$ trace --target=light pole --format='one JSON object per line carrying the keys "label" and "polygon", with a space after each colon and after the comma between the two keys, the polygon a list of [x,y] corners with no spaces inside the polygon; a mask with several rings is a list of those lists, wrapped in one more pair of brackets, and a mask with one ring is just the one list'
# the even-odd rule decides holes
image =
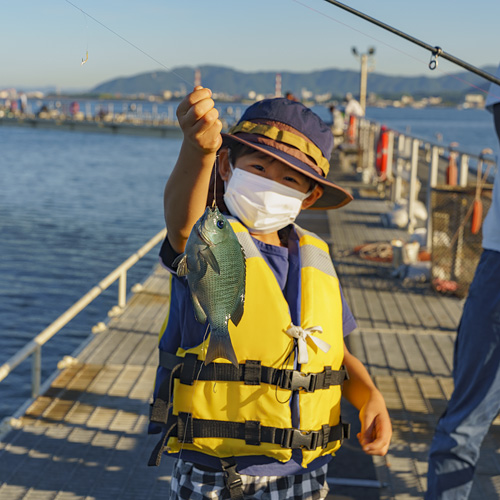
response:
{"label": "light pole", "polygon": [[375,47],[370,47],[366,53],[359,54],[356,47],[352,47],[352,52],[355,57],[359,57],[361,62],[360,83],[360,105],[365,113],[366,107],[366,100],[367,78],[368,68],[367,64],[369,59],[375,52]]}

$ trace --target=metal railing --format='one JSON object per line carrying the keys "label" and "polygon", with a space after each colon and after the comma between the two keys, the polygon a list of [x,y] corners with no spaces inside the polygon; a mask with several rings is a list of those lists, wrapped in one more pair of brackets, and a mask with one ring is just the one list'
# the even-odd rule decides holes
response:
{"label": "metal railing", "polygon": [[148,253],[165,238],[166,229],[159,232],[144,245],[89,291],[53,322],[4,363],[0,368],[0,383],[18,366],[29,357],[33,355],[31,373],[32,373],[31,394],[33,398],[40,394],[41,380],[41,355],[42,347],[47,342],[109,287],[118,280],[118,298],[117,305],[112,309],[116,312],[123,310],[126,304],[127,296],[127,271]]}
{"label": "metal railing", "polygon": [[[497,166],[491,150],[485,149],[478,155],[459,150],[453,142],[448,146],[434,142],[387,128],[388,135],[387,168],[384,181],[390,188],[390,201],[395,202],[403,200],[407,201],[408,220],[407,229],[410,233],[414,231],[416,224],[415,215],[420,180],[426,191],[426,198],[425,203],[427,211],[426,227],[427,231],[427,247],[430,252],[432,247],[431,226],[431,191],[437,186],[440,161],[449,161],[452,155],[456,163],[458,172],[457,183],[458,187],[466,187],[469,182],[469,174],[473,173],[476,179],[477,169],[484,165]],[[361,117],[357,124],[357,140],[361,153],[358,169],[366,183],[370,179],[376,184],[382,180],[378,177],[375,165],[378,138],[381,131],[381,124]],[[418,171],[422,168],[423,163],[427,163],[428,175],[423,180]],[[406,194],[402,193],[404,184],[408,187]],[[425,160],[422,160],[422,152],[425,152]],[[494,173],[490,171],[491,179]]]}

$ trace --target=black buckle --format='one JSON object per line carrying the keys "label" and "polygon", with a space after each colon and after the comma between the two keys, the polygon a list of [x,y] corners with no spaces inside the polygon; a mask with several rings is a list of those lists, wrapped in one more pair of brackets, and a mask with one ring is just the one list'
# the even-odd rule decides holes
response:
{"label": "black buckle", "polygon": [[296,449],[301,448],[305,448],[309,450],[313,450],[317,448],[318,445],[319,433],[318,431],[302,431],[299,429],[289,428],[284,430],[284,437],[281,446],[285,448]]}
{"label": "black buckle", "polygon": [[240,475],[236,470],[236,465],[224,469],[224,472],[227,486],[231,491],[235,488],[242,487],[243,483]]}
{"label": "black buckle", "polygon": [[243,482],[240,475],[236,469],[237,466],[234,457],[228,457],[226,458],[220,458],[220,460],[225,477],[225,482],[230,494],[230,498],[236,500],[244,500],[243,486]]}
{"label": "black buckle", "polygon": [[307,392],[314,392],[315,388],[316,377],[315,374],[307,374],[294,370],[292,373],[290,388],[290,390],[294,391],[303,390]]}

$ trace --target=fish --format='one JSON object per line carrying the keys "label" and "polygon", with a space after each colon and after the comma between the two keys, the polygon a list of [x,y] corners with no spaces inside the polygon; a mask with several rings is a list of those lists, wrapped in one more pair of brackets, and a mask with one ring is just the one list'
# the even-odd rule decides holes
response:
{"label": "fish", "polygon": [[193,226],[187,241],[184,253],[179,256],[174,263],[177,267],[177,276],[186,276],[197,321],[204,324],[208,321],[210,328],[210,338],[205,359],[205,365],[219,358],[225,358],[238,368],[239,364],[229,335],[229,320],[235,325],[239,324],[244,312],[246,272],[246,262],[244,252],[228,220],[216,207],[207,207],[204,213]]}

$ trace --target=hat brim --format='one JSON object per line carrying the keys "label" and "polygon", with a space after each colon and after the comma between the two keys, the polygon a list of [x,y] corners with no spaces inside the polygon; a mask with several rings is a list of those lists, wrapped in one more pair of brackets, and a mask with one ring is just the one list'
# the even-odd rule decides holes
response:
{"label": "hat brim", "polygon": [[337,185],[329,181],[309,166],[293,156],[266,144],[252,142],[242,138],[237,135],[222,133],[223,141],[222,146],[230,146],[231,142],[235,141],[250,147],[265,154],[273,157],[317,182],[323,187],[323,195],[308,209],[322,209],[322,210],[339,208],[347,204],[353,200],[353,196],[349,192]]}

